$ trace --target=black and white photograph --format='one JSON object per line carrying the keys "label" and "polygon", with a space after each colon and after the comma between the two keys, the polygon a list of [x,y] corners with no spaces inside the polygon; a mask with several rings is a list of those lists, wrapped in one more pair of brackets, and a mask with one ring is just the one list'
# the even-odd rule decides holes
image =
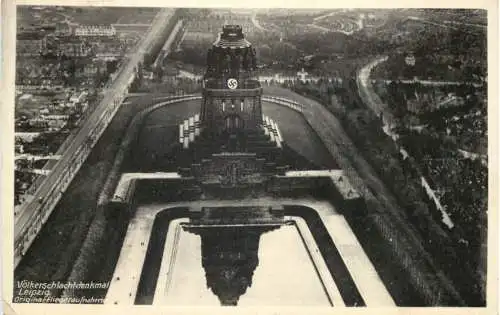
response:
{"label": "black and white photograph", "polygon": [[13,106],[12,206],[10,210],[11,250],[12,275],[10,304],[80,304],[125,307],[324,307],[328,308],[415,307],[451,307],[488,309],[493,298],[487,286],[496,286],[496,266],[489,264],[498,244],[489,237],[498,222],[491,222],[489,200],[488,85],[489,77],[488,24],[491,11],[485,8],[299,8],[183,7],[181,2],[169,6],[15,5],[15,44]]}

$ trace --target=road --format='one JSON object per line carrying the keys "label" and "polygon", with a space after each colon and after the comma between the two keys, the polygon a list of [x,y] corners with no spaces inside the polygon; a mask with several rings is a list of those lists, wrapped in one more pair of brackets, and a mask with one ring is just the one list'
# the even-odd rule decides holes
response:
{"label": "road", "polygon": [[[95,141],[97,140],[88,138],[97,131],[95,129],[101,125],[102,133],[105,128],[102,124],[104,117],[110,120],[109,113],[109,109],[113,103],[120,102],[127,92],[128,84],[134,73],[136,65],[142,61],[144,54],[151,46],[163,27],[173,14],[173,10],[169,9],[162,9],[155,18],[149,30],[135,49],[135,52],[131,54],[120,69],[115,80],[107,91],[104,97],[86,122],[77,133],[73,141],[67,148],[61,158],[54,167],[52,171],[38,188],[35,194],[33,201],[23,205],[15,219],[15,240],[16,248],[20,241],[28,234],[32,234],[27,230],[35,231],[35,235],[31,236],[24,240],[24,252],[31,243],[36,235],[37,227],[33,226],[35,221],[44,223],[52,210],[47,208],[53,208],[55,204],[46,206],[47,199],[58,198],[51,196],[65,178],[74,174],[77,170],[74,169],[75,163],[83,163],[91,148],[83,148],[90,141]],[[15,264],[19,263],[20,257],[15,256]]]}
{"label": "road", "polygon": [[376,94],[371,92],[370,77],[371,71],[377,66],[382,63],[388,60],[388,56],[382,56],[374,60],[363,67],[359,71],[357,77],[358,90],[363,101],[374,111],[377,116],[382,116],[383,124],[390,127],[395,125],[396,121],[392,114],[388,108],[379,98]]}
{"label": "road", "polygon": [[263,31],[271,31],[267,29],[263,27],[262,27],[257,19],[257,13],[254,13],[251,18],[251,20],[255,27]]}
{"label": "road", "polygon": [[312,20],[317,21],[318,21],[325,18],[338,14],[342,13],[346,11],[347,10],[343,9],[341,10],[333,11],[329,13],[316,17]]}
{"label": "road", "polygon": [[178,38],[177,35],[179,31],[185,32],[185,27],[183,30],[183,20],[179,20],[174,27],[172,31],[168,36],[161,50],[161,51],[153,64],[153,68],[157,67],[162,64],[163,61],[166,56],[170,53],[171,49],[171,47],[175,39]]}
{"label": "road", "polygon": [[[456,29],[457,30],[462,28],[458,27],[463,25],[468,26],[473,26],[477,28],[480,25],[476,24],[470,24],[457,22],[449,21],[444,21],[444,23],[439,23],[418,17],[412,16],[410,16],[406,17],[410,20],[416,21],[427,24],[440,27],[452,29]],[[469,32],[474,33],[475,33],[473,29],[468,29]],[[483,30],[487,26],[482,26]],[[454,25],[459,25],[459,26],[452,26]]]}
{"label": "road", "polygon": [[419,17],[411,16],[406,17],[410,20],[417,21],[428,24],[441,27],[457,29],[458,28],[449,25],[433,22]]}
{"label": "road", "polygon": [[462,25],[475,27],[480,28],[484,30],[487,30],[487,25],[480,24],[468,23],[461,22],[455,21],[444,21],[445,24],[449,24]]}
{"label": "road", "polygon": [[473,86],[477,88],[483,86],[483,84],[481,83],[466,82],[456,81],[451,81],[429,80],[424,80],[420,79],[416,78],[418,79],[413,79],[391,80],[382,80],[386,83],[389,84],[392,82],[402,83],[409,84],[417,83],[426,86],[456,86],[464,84],[468,84]]}
{"label": "road", "polygon": [[[390,136],[395,142],[399,136],[392,129],[398,122],[387,105],[381,101],[377,94],[375,93],[371,84],[370,75],[372,69],[379,64],[387,60],[387,57],[382,57],[376,59],[368,64],[359,71],[357,79],[358,88],[358,92],[361,98],[364,102],[377,116],[381,116],[383,121],[383,129],[386,134]],[[450,229],[454,227],[454,224],[434,191],[430,186],[420,169],[419,165],[412,163],[414,168],[417,169],[420,175],[422,186],[426,191],[428,195],[434,202],[442,217],[442,222]],[[408,152],[402,147],[396,143],[400,150],[404,152],[404,155],[408,156]]]}
{"label": "road", "polygon": [[[131,52],[127,52],[126,57],[121,61],[117,72],[112,74],[112,79],[107,82],[106,86],[100,93],[100,95],[106,95],[113,91],[111,88],[117,77],[119,77],[121,72],[124,68],[123,64],[130,60],[131,55],[137,54],[137,48],[144,44],[144,37],[142,41],[138,43],[134,51]],[[73,143],[78,132],[78,130],[72,130],[70,134],[68,135],[55,154],[58,155],[63,154],[72,143]],[[28,190],[29,193],[32,194],[38,189],[45,179],[44,177],[38,177]],[[139,24],[142,26],[146,26],[150,28],[145,32],[144,36],[150,32],[153,30],[154,31],[153,23],[161,18],[161,11],[153,20],[151,24]],[[54,166],[53,161],[49,161],[43,166],[42,170],[45,171],[50,172]],[[86,112],[83,120],[83,124],[89,124],[90,117]],[[104,102],[101,99],[100,103]],[[133,25],[138,25],[136,24],[130,24]]]}

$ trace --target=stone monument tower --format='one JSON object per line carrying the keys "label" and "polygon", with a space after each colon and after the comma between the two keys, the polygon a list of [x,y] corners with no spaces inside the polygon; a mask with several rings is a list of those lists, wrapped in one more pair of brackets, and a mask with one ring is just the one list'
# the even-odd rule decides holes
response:
{"label": "stone monument tower", "polygon": [[240,25],[226,25],[207,53],[207,68],[203,83],[203,100],[201,110],[201,125],[215,135],[219,136],[223,133],[233,134],[242,131],[256,131],[262,125],[262,114],[261,101],[262,89],[259,82],[253,74],[256,67],[256,55],[255,50],[245,38]]}
{"label": "stone monument tower", "polygon": [[282,159],[282,150],[283,140],[277,124],[262,113],[262,88],[255,75],[256,63],[256,51],[245,38],[240,25],[225,25],[207,54],[207,66],[203,81],[203,92],[199,114],[189,118],[179,125],[179,140],[184,150],[177,155],[189,166],[179,171],[185,177],[193,177],[201,186],[205,196],[214,196],[219,195],[239,197],[265,190],[265,183],[270,176],[283,173],[289,166]]}

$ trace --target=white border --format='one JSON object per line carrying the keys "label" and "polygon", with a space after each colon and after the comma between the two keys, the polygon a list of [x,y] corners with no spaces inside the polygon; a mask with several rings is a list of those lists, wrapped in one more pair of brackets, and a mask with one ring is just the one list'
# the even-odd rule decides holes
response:
{"label": "white border", "polygon": [[500,173],[498,160],[499,137],[498,120],[499,116],[498,103],[498,20],[498,3],[493,0],[481,0],[477,1],[455,0],[424,1],[408,0],[404,1],[384,0],[373,1],[359,0],[332,3],[327,0],[310,1],[286,0],[239,2],[226,0],[204,1],[185,0],[177,2],[171,1],[143,0],[139,2],[135,0],[27,0],[17,1],[17,4],[23,5],[122,6],[149,7],[227,7],[252,8],[256,7],[321,8],[390,8],[409,7],[418,8],[422,7],[433,8],[477,8],[488,9],[488,74],[489,89],[488,94],[489,176],[488,273],[487,308],[382,308],[378,309],[358,308],[337,310],[333,308],[202,308],[156,308],[136,306],[132,307],[124,307],[92,305],[58,305],[12,304],[13,274],[12,270],[13,218],[13,155],[14,139],[13,135],[15,54],[15,3],[11,0],[5,0],[1,2],[2,59],[0,113],[2,121],[0,125],[0,169],[2,173],[0,188],[2,236],[2,277],[3,307],[6,314],[87,314],[91,313],[122,314],[127,312],[135,314],[192,314],[205,313],[230,314],[234,313],[257,314],[301,314],[305,313],[322,314],[340,313],[393,314],[488,314],[497,313],[498,287],[498,228],[498,196],[494,193],[500,191],[498,183]]}

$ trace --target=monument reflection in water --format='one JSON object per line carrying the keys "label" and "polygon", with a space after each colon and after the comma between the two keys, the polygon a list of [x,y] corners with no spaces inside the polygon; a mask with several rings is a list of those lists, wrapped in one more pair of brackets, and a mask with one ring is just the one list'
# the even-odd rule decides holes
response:
{"label": "monument reflection in water", "polygon": [[156,305],[225,306],[287,306],[291,305],[328,306],[332,305],[325,291],[321,280],[316,271],[307,249],[294,222],[290,221],[280,226],[251,225],[231,226],[194,226],[187,222],[177,224],[179,233],[169,227],[169,233],[173,234],[178,233],[178,240],[175,251],[163,259],[163,264],[169,264],[168,274],[160,274],[159,286],[166,289],[157,292],[154,298]]}
{"label": "monument reflection in water", "polygon": [[259,264],[259,243],[262,234],[277,228],[264,226],[241,227],[227,226],[229,227],[201,228],[192,227],[187,230],[200,236],[201,240],[201,249],[202,265],[205,272],[207,287],[219,298],[221,305],[237,305],[240,296],[243,295],[252,284],[253,275],[255,270]]}

